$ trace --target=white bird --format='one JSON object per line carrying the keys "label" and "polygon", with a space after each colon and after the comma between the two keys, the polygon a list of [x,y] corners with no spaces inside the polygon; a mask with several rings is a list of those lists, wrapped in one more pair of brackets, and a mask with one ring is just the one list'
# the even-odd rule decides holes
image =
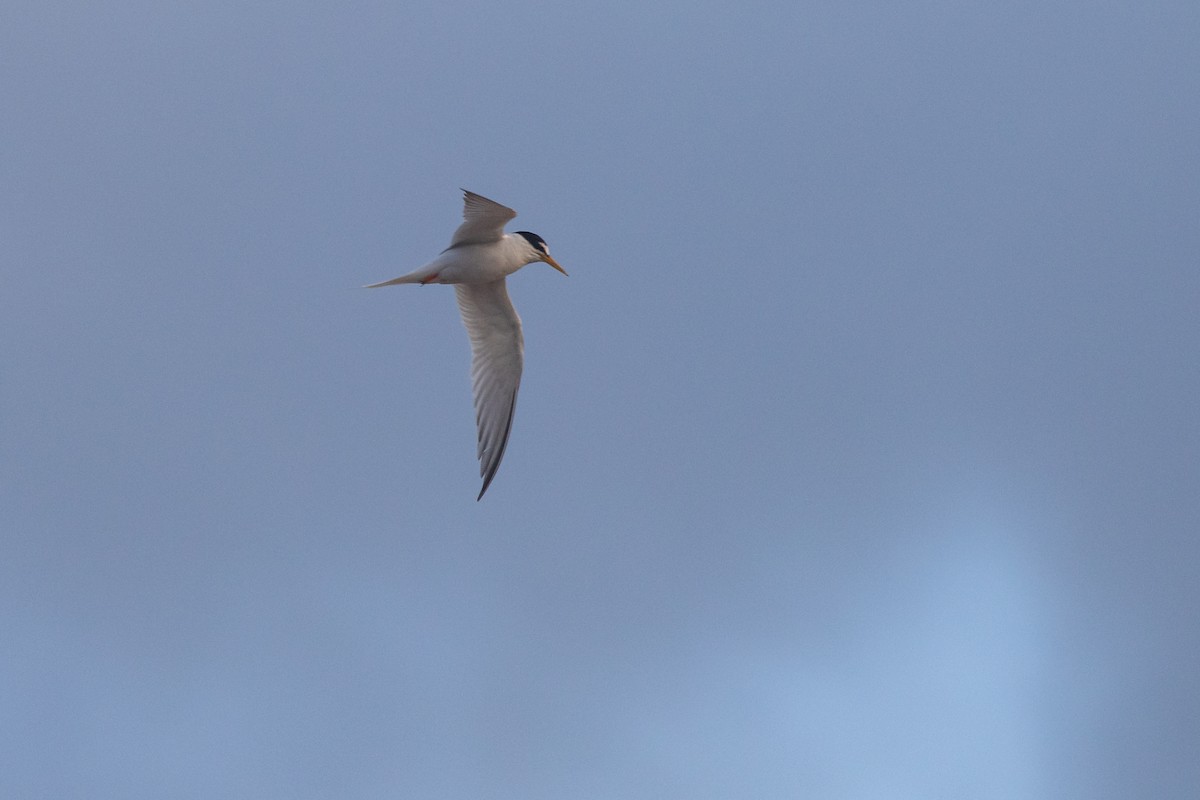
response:
{"label": "white bird", "polygon": [[523,365],[523,339],[521,323],[507,293],[505,278],[529,263],[544,262],[566,275],[566,271],[551,257],[544,239],[525,230],[505,235],[503,226],[518,215],[514,210],[464,189],[464,221],[454,233],[450,245],[437,258],[409,274],[365,287],[372,288],[400,284],[454,284],[462,318],[472,344],[472,379],[478,434],[478,455],[483,484],[477,500],[486,492],[502,460],[509,437]]}

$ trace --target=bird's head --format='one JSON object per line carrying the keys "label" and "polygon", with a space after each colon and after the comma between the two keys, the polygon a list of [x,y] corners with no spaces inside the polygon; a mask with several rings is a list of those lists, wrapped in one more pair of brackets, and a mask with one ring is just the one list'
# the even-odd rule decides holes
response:
{"label": "bird's head", "polygon": [[537,234],[525,231],[516,231],[515,234],[523,238],[528,244],[533,251],[530,261],[541,261],[547,263],[562,274],[567,275],[566,271],[550,256],[548,248],[545,241]]}

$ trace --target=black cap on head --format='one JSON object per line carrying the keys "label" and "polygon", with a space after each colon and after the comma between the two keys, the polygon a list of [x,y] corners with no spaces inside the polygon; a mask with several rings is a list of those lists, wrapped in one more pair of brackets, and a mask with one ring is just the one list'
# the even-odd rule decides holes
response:
{"label": "black cap on head", "polygon": [[532,247],[548,255],[548,247],[543,238],[534,233],[526,231],[516,231],[515,233],[526,239]]}

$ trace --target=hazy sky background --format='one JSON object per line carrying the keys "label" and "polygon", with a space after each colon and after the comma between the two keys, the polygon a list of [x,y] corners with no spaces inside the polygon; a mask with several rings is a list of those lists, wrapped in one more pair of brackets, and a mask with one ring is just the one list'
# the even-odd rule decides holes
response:
{"label": "hazy sky background", "polygon": [[[1195,798],[1200,765],[1200,4],[1180,2],[450,3],[8,2],[0,15],[0,788],[3,798],[1132,798]],[[528,341],[521,399],[505,464],[480,504],[466,338],[448,287],[354,288],[412,270],[446,246],[461,214],[460,186],[514,206],[572,276],[534,264],[509,280]]]}

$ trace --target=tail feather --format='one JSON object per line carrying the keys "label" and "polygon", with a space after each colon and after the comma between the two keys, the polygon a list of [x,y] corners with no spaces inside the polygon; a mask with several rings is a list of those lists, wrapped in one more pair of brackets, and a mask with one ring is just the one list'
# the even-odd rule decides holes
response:
{"label": "tail feather", "polygon": [[367,285],[362,288],[378,288],[392,285],[421,283],[435,273],[431,270],[424,267],[408,274],[386,281]]}

